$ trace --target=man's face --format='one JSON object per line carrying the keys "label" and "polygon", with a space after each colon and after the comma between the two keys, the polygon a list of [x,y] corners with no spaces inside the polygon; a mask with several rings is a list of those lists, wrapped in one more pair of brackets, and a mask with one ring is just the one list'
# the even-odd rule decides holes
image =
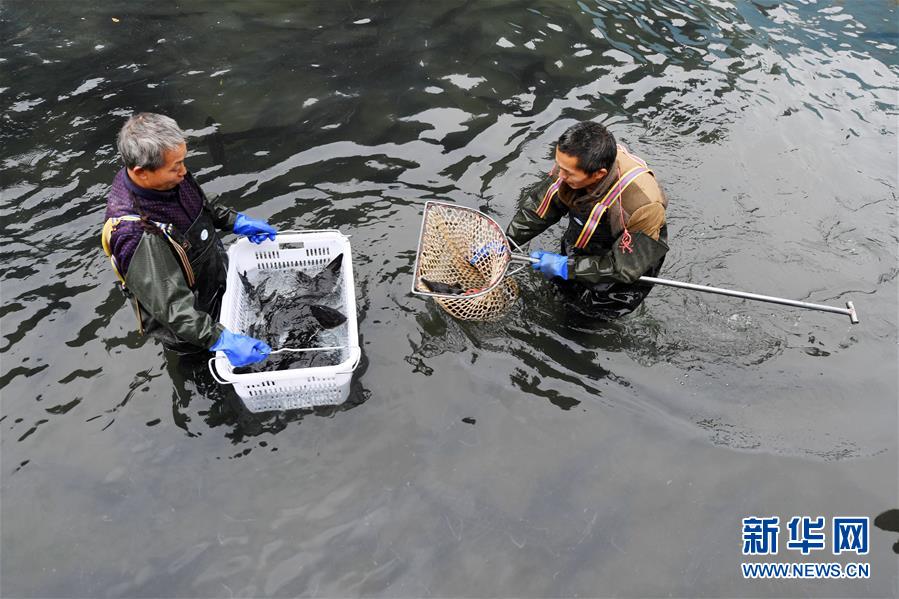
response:
{"label": "man's face", "polygon": [[187,172],[184,162],[187,151],[186,143],[164,152],[164,164],[155,170],[137,167],[131,170],[133,180],[142,187],[159,191],[167,191],[176,187],[184,178]]}
{"label": "man's face", "polygon": [[604,178],[608,173],[607,169],[601,169],[594,173],[589,173],[579,169],[577,157],[564,153],[557,148],[555,152],[555,160],[559,170],[559,176],[567,185],[573,189],[580,189],[594,185]]}

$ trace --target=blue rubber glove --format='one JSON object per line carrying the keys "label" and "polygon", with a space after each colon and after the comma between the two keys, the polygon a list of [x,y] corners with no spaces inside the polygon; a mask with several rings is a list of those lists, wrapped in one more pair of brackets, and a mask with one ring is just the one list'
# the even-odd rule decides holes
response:
{"label": "blue rubber glove", "polygon": [[259,244],[267,239],[274,241],[277,232],[275,228],[263,221],[250,218],[243,214],[239,213],[234,225],[233,232],[238,234],[247,236],[252,243]]}
{"label": "blue rubber glove", "polygon": [[245,366],[265,359],[272,352],[271,347],[262,341],[245,335],[237,334],[225,329],[215,343],[210,347],[210,351],[223,351],[228,359],[232,366]]}
{"label": "blue rubber glove", "polygon": [[494,240],[481,246],[473,252],[472,256],[469,260],[470,264],[474,265],[483,258],[487,257],[491,254],[503,254],[506,250],[506,246],[502,242]]}
{"label": "blue rubber glove", "polygon": [[568,280],[568,258],[567,256],[541,250],[530,252],[530,257],[539,261],[532,263],[532,267],[536,270],[540,271],[547,279],[554,277],[559,277],[565,280]]}

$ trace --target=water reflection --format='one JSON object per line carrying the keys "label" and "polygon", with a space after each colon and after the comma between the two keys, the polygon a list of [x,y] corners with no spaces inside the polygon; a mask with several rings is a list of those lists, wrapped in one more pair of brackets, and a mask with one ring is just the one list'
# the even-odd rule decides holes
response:
{"label": "water reflection", "polygon": [[[736,522],[745,510],[841,510],[869,496],[878,506],[893,505],[896,444],[896,130],[895,4],[887,1],[845,3],[558,0],[432,3],[229,2],[208,5],[6,3],[0,10],[0,147],[2,437],[3,546],[4,589],[9,595],[350,595],[596,595],[751,595],[766,592],[708,575],[732,569],[733,528],[682,523]],[[173,364],[137,334],[97,241],[105,194],[118,164],[112,142],[123,119],[137,109],[168,113],[191,130],[189,162],[206,190],[285,229],[338,227],[350,234],[367,360],[345,407],[280,414],[249,415],[231,390],[213,385],[203,367]],[[669,198],[672,248],[661,276],[823,303],[855,302],[864,320],[857,328],[825,316],[656,287],[636,314],[602,325],[571,321],[539,276],[522,275],[522,299],[505,320],[489,325],[460,324],[408,291],[422,205],[428,199],[455,200],[507,223],[524,193],[546,175],[551,142],[574,120],[600,119],[654,167]],[[878,574],[864,587],[881,596],[894,587]],[[853,595],[861,590],[822,581],[826,594]],[[890,573],[895,564],[874,556],[874,573]],[[776,481],[801,480],[786,498]],[[684,545],[695,548],[692,563],[676,556]]]}
{"label": "water reflection", "polygon": [[[899,509],[891,509],[880,514],[875,518],[873,522],[876,527],[886,531],[895,532],[899,533]],[[893,552],[899,554],[899,540],[892,546]]]}
{"label": "water reflection", "polygon": [[[122,303],[110,294],[90,230],[107,185],[98,173],[116,164],[109,131],[132,107],[152,105],[194,123],[191,162],[210,190],[234,195],[238,210],[257,206],[284,226],[320,227],[343,223],[379,240],[382,253],[398,264],[375,275],[385,282],[405,274],[412,259],[406,242],[390,243],[384,232],[415,221],[421,200],[434,197],[472,203],[501,219],[514,211],[516,196],[538,179],[550,142],[569,119],[605,116],[621,136],[649,150],[675,197],[688,180],[677,173],[689,167],[699,146],[727,143],[740,113],[759,111],[781,121],[808,114],[823,122],[838,111],[846,139],[883,126],[874,110],[892,107],[889,58],[896,38],[882,14],[867,6],[689,4],[670,0],[648,4],[642,12],[624,11],[618,2],[579,2],[576,8],[554,2],[521,10],[515,2],[465,8],[369,7],[368,16],[351,20],[334,10],[307,21],[286,6],[274,5],[262,14],[251,14],[235,4],[223,14],[190,13],[224,31],[258,31],[259,52],[229,62],[228,40],[212,37],[202,52],[197,40],[171,27],[172,15],[149,11],[149,27],[125,12],[109,20],[109,9],[86,14],[72,31],[59,28],[34,44],[36,30],[3,22],[10,39],[1,94],[7,101],[4,172],[9,174],[2,200],[7,254],[6,353],[21,364],[4,373],[3,384],[38,375],[49,366],[15,358],[18,346],[32,341],[28,333],[61,312],[91,305],[98,291],[107,294],[96,316],[82,319],[67,346],[88,348],[97,337],[107,349],[139,345],[135,338],[106,331]],[[645,364],[671,360],[686,369],[724,361],[757,366],[795,347],[816,358],[834,355],[834,341],[816,331],[784,332],[790,321],[773,326],[700,299],[684,298],[689,319],[716,322],[693,341],[683,320],[664,318],[664,327],[638,322],[620,342],[630,356]],[[755,236],[780,237],[770,219],[787,216],[783,231],[792,228],[791,217],[759,201],[757,192],[726,190],[739,214],[731,216],[682,196],[671,205],[681,259],[670,265],[671,274],[695,280],[694,264],[732,273],[744,262],[740,254]],[[836,215],[825,215],[791,247],[805,263],[823,250],[835,258],[852,252],[876,265],[888,254],[896,233],[875,229],[873,239],[855,240],[856,224]],[[848,211],[895,210],[890,198],[864,193],[840,194],[835,199]],[[444,35],[418,35],[416,22],[454,24]],[[778,167],[759,157],[760,168],[793,193]],[[86,272],[84,284],[33,285],[31,281],[69,279]],[[249,86],[285,91],[250,99],[242,90]],[[273,49],[289,45],[299,33],[306,43],[290,55]],[[879,270],[879,285],[892,281],[896,267]],[[57,18],[42,6],[21,17]],[[340,36],[312,22],[339,23]],[[140,51],[120,58],[114,51],[128,46]],[[826,78],[810,74],[809,64],[828,71]],[[73,55],[82,58],[82,67],[69,68]],[[798,195],[810,204],[814,195],[802,190]],[[101,65],[110,72],[99,74],[87,65]],[[31,84],[13,87],[11,76]]]}
{"label": "water reflection", "polygon": [[[342,404],[335,406],[317,406],[308,409],[255,413],[248,410],[236,392],[229,386],[219,384],[210,373],[208,365],[210,354],[205,352],[191,355],[184,355],[165,350],[165,367],[172,384],[172,422],[189,437],[201,435],[208,430],[223,426],[227,429],[224,435],[234,445],[244,445],[247,440],[264,435],[274,435],[282,431],[292,423],[298,423],[308,416],[330,417],[361,405],[371,396],[371,392],[362,386],[361,381],[369,364],[364,352],[351,383],[348,399]],[[202,420],[202,426],[193,422],[194,418]],[[259,446],[266,447],[267,443],[263,441]],[[250,452],[248,448],[243,450],[245,455]]]}

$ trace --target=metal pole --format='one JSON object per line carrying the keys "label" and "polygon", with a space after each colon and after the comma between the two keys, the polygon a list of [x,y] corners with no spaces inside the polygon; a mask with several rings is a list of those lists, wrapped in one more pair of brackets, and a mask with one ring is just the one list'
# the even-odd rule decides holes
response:
{"label": "metal pole", "polygon": [[[782,298],[720,288],[700,285],[652,277],[642,276],[638,279],[643,282],[697,291],[736,297],[756,301],[760,301],[845,315],[849,316],[851,324],[855,324],[859,322],[855,308],[851,301],[846,303],[846,308],[842,308],[793,300]],[[526,255],[518,254],[512,254],[510,258],[514,261],[534,263],[539,262],[536,258],[532,258]]]}
{"label": "metal pole", "polygon": [[855,308],[851,301],[846,303],[846,308],[842,308],[793,300],[782,298],[726,289],[651,277],[642,276],[639,280],[644,282],[704,292],[736,297],[756,301],[760,301],[840,314],[848,315],[852,324],[856,324],[859,322]]}

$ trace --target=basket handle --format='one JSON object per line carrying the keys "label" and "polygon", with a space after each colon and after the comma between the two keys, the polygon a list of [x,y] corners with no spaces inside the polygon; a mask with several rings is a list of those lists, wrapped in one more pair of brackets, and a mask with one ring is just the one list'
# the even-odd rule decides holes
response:
{"label": "basket handle", "polygon": [[277,241],[277,234],[284,234],[307,233],[337,233],[343,235],[348,238],[352,235],[347,235],[336,229],[305,230],[300,230],[288,229],[286,230],[278,230],[276,236]]}
{"label": "basket handle", "polygon": [[269,355],[277,354],[283,352],[300,352],[321,351],[336,350],[347,349],[346,347],[340,346],[333,346],[329,347],[303,348],[280,348],[276,350],[271,351]]}
{"label": "basket handle", "polygon": [[[323,351],[330,350],[351,349],[347,347],[336,346],[334,347],[312,348],[304,348],[300,349],[290,348],[281,348],[270,353],[275,354],[286,351],[291,352]],[[213,379],[220,384],[225,385],[233,385],[234,383],[222,379],[218,374],[213,364],[219,357],[213,356],[208,361],[208,368]],[[341,372],[338,374],[349,374],[355,371],[361,359],[361,350],[349,371],[345,372]]]}
{"label": "basket handle", "polygon": [[208,367],[211,375],[215,381],[222,385],[232,385],[234,382],[229,382],[222,379],[218,376],[218,374],[213,365],[213,362],[218,359],[215,355],[208,360]]}
{"label": "basket handle", "polygon": [[[358,366],[361,360],[361,350],[360,350],[354,362],[349,371],[345,371],[339,373],[341,374],[349,374],[353,373]],[[357,346],[356,349],[360,349]]]}

